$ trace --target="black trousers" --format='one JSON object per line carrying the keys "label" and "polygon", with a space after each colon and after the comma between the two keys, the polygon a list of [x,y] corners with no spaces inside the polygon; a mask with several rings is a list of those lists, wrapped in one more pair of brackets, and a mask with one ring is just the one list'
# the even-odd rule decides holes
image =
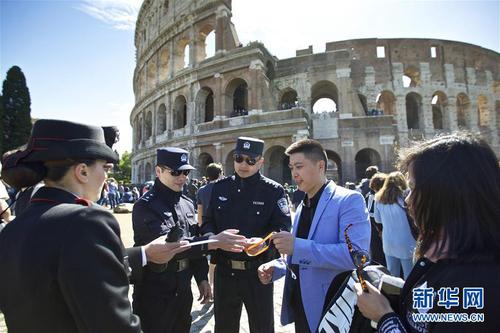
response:
{"label": "black trousers", "polygon": [[274,333],[273,293],[273,284],[264,285],[259,281],[256,268],[243,271],[235,270],[229,268],[223,265],[217,264],[215,271],[214,291],[215,319],[215,333],[238,333],[240,330],[240,319],[242,308],[242,304],[244,304],[248,314],[250,333]]}
{"label": "black trousers", "polygon": [[167,272],[159,273],[147,272],[148,274],[144,276],[143,282],[134,286],[133,301],[133,312],[139,316],[141,321],[141,326],[144,333],[189,333],[191,325],[191,310],[193,299],[191,288],[191,274],[188,269],[187,271],[177,273]]}

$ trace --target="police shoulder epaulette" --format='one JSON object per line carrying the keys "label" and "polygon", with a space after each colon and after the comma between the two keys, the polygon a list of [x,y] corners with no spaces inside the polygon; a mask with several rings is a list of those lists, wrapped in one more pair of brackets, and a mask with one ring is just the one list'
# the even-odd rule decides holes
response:
{"label": "police shoulder epaulette", "polygon": [[76,204],[88,207],[92,206],[92,202],[89,200],[82,198],[76,198],[75,201]]}
{"label": "police shoulder epaulette", "polygon": [[279,188],[281,185],[277,182],[269,178],[262,176],[262,181],[263,179],[264,183],[268,184],[274,187],[275,188]]}

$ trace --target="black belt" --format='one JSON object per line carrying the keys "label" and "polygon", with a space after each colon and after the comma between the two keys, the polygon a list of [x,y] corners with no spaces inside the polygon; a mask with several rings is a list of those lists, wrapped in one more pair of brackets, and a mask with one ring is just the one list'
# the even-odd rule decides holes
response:
{"label": "black belt", "polygon": [[257,268],[262,264],[264,263],[264,259],[260,258],[252,260],[238,260],[230,259],[222,257],[218,257],[217,259],[217,263],[234,270],[248,270]]}
{"label": "black belt", "polygon": [[189,259],[179,259],[181,260],[170,261],[166,264],[158,264],[150,262],[146,263],[149,270],[153,272],[160,273],[165,271],[170,272],[180,272],[185,270],[189,268]]}

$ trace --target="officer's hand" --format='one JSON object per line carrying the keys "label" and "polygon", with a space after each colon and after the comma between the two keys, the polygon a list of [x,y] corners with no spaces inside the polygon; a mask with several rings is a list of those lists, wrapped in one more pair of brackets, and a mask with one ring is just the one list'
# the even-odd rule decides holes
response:
{"label": "officer's hand", "polygon": [[161,236],[148,244],[144,247],[147,259],[147,261],[159,264],[163,264],[168,262],[171,259],[178,253],[182,252],[190,248],[190,246],[184,246],[189,244],[189,242],[185,241],[166,243],[165,240],[166,236]]}
{"label": "officer's hand", "polygon": [[198,286],[200,294],[198,301],[200,301],[201,304],[206,304],[212,301],[212,292],[210,284],[209,285],[208,281],[205,280],[201,282],[200,283]]}
{"label": "officer's hand", "polygon": [[273,234],[271,238],[277,250],[283,255],[291,255],[293,254],[295,237],[289,232],[285,231],[281,231],[278,233]]}
{"label": "officer's hand", "polygon": [[217,242],[209,244],[209,249],[220,249],[225,251],[236,252],[242,252],[245,247],[247,243],[246,237],[236,234],[240,231],[236,229],[228,229],[219,233],[219,234],[211,236],[208,238],[217,240]]}
{"label": "officer's hand", "polygon": [[[253,245],[263,240],[262,239],[261,237],[251,237],[253,238],[246,239],[246,241],[245,248],[249,248],[248,247]],[[261,247],[265,246],[264,242]]]}
{"label": "officer's hand", "polygon": [[274,269],[274,266],[270,263],[267,263],[260,265],[258,269],[258,275],[259,279],[262,284],[268,284],[272,281],[272,277]]}
{"label": "officer's hand", "polygon": [[366,317],[376,322],[378,322],[382,316],[388,313],[395,312],[391,307],[389,302],[385,296],[380,293],[380,291],[367,281],[366,281],[368,292],[363,291],[360,283],[355,283],[354,286],[357,296],[357,305],[362,314]]}

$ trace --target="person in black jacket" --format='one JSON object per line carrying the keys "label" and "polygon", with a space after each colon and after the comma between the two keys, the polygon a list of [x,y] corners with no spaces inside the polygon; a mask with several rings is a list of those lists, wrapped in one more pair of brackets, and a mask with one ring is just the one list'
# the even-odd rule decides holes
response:
{"label": "person in black jacket", "polygon": [[105,142],[103,128],[65,121],[41,119],[35,123],[26,149],[7,156],[3,161],[2,178],[11,185],[20,188],[32,186],[43,179],[46,185],[36,192],[26,210],[4,228],[0,235],[0,310],[4,313],[7,326],[10,332],[141,332],[139,318],[133,315],[128,296],[130,272],[137,281],[141,278],[143,256],[154,262],[165,262],[182,250],[179,243],[169,245],[161,244],[156,240],[142,248],[138,247],[125,250],[120,239],[119,225],[111,213],[92,203],[98,199],[108,170],[117,162],[117,155]]}
{"label": "person in black jacket", "polygon": [[[190,331],[191,321],[191,310],[193,298],[191,287],[191,279],[194,274],[199,289],[201,304],[207,303],[212,297],[211,288],[207,280],[208,266],[206,255],[208,250],[223,246],[224,239],[234,240],[235,251],[241,252],[246,241],[245,237],[225,232],[211,237],[216,240],[215,244],[203,244],[192,248],[176,256],[166,265],[160,265],[150,262],[146,265],[142,281],[134,285],[133,302],[134,313],[139,315],[145,333],[186,333]],[[188,197],[182,194],[182,190],[188,175],[194,168],[189,163],[189,153],[183,149],[170,147],[157,150],[157,164],[155,168],[157,177],[151,189],[137,201],[134,206],[132,215],[135,246],[140,246],[146,244],[161,235],[168,235],[167,241],[175,241],[179,239],[189,240],[193,242],[207,240],[208,236],[204,237],[200,236],[193,203]]]}
{"label": "person in black jacket", "polygon": [[[234,158],[234,164],[235,174],[221,180],[214,184],[208,210],[203,217],[202,232],[209,235],[228,229],[235,229],[252,241],[257,241],[272,232],[289,231],[291,223],[288,204],[283,187],[277,183],[261,175],[259,171],[264,162],[263,155],[264,141],[252,138],[238,137]],[[272,284],[266,285],[261,284],[257,276],[257,269],[261,264],[274,258],[272,251],[267,251],[257,256],[249,256],[244,253],[232,253],[222,250],[217,250],[216,258],[214,298],[215,308],[215,332],[238,332],[241,312],[243,302],[248,314],[250,331],[262,333],[274,332],[273,291]]]}
{"label": "person in black jacket", "polygon": [[393,308],[381,293],[368,282],[368,292],[363,292],[359,284],[355,285],[358,296],[357,304],[364,316],[378,322],[378,331],[383,333],[390,332],[498,332],[500,313],[500,173],[499,162],[495,154],[485,141],[471,134],[457,133],[425,141],[403,153],[399,164],[402,171],[408,173],[411,192],[406,199],[409,210],[420,232],[415,256],[418,260],[403,286],[399,303]]}

